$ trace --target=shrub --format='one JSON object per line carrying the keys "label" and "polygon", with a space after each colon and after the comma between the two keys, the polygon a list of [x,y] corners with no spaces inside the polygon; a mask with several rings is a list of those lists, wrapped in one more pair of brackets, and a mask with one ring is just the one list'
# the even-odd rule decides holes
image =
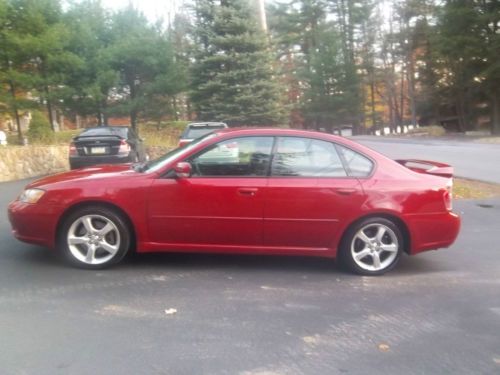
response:
{"label": "shrub", "polygon": [[42,112],[38,111],[33,111],[27,135],[30,143],[52,143],[54,140],[54,133],[51,128],[49,121],[46,116]]}

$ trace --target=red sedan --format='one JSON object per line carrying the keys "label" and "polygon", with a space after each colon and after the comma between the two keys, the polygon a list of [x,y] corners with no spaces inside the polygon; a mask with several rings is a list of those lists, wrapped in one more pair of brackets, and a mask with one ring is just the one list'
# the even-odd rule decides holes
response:
{"label": "red sedan", "polygon": [[72,171],[43,178],[28,185],[20,196],[9,205],[8,211],[14,236],[23,241],[57,249],[71,264],[90,269],[102,268],[119,262],[129,251],[146,252],[171,251],[225,253],[307,255],[337,258],[352,271],[366,275],[382,274],[392,269],[404,253],[412,255],[427,250],[451,246],[458,234],[461,220],[452,210],[451,192],[452,182],[452,168],[445,164],[416,160],[394,161],[354,142],[328,134],[306,131],[279,129],[220,130],[168,153],[159,159],[145,163],[100,166]]}

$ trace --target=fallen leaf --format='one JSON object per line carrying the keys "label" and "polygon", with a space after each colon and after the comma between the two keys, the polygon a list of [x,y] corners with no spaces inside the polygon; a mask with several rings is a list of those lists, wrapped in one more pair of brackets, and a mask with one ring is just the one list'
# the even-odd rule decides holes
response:
{"label": "fallen leaf", "polygon": [[390,349],[389,345],[382,343],[378,345],[378,349],[382,352],[388,352]]}

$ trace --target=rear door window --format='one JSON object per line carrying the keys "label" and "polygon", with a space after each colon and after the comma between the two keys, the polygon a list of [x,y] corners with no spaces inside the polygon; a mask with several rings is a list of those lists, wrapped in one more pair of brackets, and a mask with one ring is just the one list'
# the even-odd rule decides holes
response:
{"label": "rear door window", "polygon": [[350,176],[357,177],[366,177],[370,175],[373,169],[374,165],[372,161],[359,153],[352,150],[346,147],[338,145],[338,147],[343,158],[347,169]]}
{"label": "rear door window", "polygon": [[288,176],[311,177],[346,177],[347,175],[335,146],[333,143],[315,139],[296,137],[279,137],[272,165],[272,176]]}

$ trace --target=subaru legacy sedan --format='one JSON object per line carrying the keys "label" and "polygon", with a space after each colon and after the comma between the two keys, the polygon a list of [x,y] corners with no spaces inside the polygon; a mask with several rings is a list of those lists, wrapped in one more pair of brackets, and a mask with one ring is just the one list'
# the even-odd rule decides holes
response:
{"label": "subaru legacy sedan", "polygon": [[394,268],[404,253],[412,255],[428,250],[449,247],[457,238],[461,220],[452,210],[452,167],[442,163],[418,160],[392,160],[374,151],[347,139],[323,133],[284,129],[225,129],[206,135],[153,161],[121,165],[104,165],[67,172],[43,178],[29,184],[16,200],[9,205],[8,211],[13,233],[19,240],[52,248],[71,264],[82,268],[97,269],[117,264],[128,252],[195,252],[315,256],[338,259],[340,263],[355,273],[366,275],[380,275]]}

